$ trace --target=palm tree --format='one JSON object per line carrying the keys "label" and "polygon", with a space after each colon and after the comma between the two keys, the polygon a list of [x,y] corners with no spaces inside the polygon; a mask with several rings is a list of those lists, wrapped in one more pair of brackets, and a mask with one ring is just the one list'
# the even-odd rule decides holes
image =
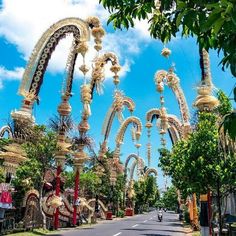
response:
{"label": "palm tree", "polygon": [[77,149],[79,145],[83,145],[87,148],[89,152],[93,152],[94,150],[94,145],[95,143],[93,139],[88,134],[84,133],[80,133],[78,136],[74,136],[72,139],[72,150],[76,150]]}
{"label": "palm tree", "polygon": [[72,117],[70,115],[68,116],[64,116],[54,115],[53,117],[49,119],[49,123],[48,125],[54,132],[61,133],[59,132],[67,133],[73,129],[75,127],[74,124]]}

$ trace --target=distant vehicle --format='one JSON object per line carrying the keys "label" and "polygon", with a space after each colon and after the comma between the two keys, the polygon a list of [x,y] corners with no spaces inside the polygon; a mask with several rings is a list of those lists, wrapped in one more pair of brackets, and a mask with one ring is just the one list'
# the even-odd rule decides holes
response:
{"label": "distant vehicle", "polygon": [[161,222],[163,218],[163,214],[162,210],[159,210],[158,214],[158,218],[159,222]]}

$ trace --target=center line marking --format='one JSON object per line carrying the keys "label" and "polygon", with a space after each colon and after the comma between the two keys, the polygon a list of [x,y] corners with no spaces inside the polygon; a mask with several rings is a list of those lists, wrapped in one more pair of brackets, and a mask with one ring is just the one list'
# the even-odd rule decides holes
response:
{"label": "center line marking", "polygon": [[147,220],[143,221],[146,222],[147,222]]}
{"label": "center line marking", "polygon": [[117,236],[121,234],[123,232],[120,232],[114,235],[112,236]]}
{"label": "center line marking", "polygon": [[138,224],[136,224],[132,226],[133,228],[138,226]]}

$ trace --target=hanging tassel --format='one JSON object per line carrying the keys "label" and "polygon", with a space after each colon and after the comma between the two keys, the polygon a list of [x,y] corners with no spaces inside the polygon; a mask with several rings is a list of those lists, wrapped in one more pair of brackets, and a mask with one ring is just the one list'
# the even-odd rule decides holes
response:
{"label": "hanging tassel", "polygon": [[104,89],[104,86],[101,80],[97,80],[96,83],[96,90],[98,94],[98,95],[102,95],[104,92],[103,87]]}
{"label": "hanging tassel", "polygon": [[[106,130],[107,130],[109,124],[110,118],[114,109],[112,108],[114,107],[110,107],[110,108],[107,113],[106,116],[106,117],[103,124],[102,131],[102,135],[105,135],[106,134]],[[113,121],[112,119],[111,123]]]}
{"label": "hanging tassel", "polygon": [[132,127],[131,130],[132,140],[133,142],[136,141],[136,131],[134,127]]}
{"label": "hanging tassel", "polygon": [[147,156],[148,162],[148,166],[150,166],[151,154],[151,145],[149,142],[147,145]]}
{"label": "hanging tassel", "polygon": [[85,84],[81,86],[81,101],[83,102],[84,106],[84,111],[86,115],[90,116],[91,114],[90,104],[91,102],[91,90],[90,85],[86,84]]}
{"label": "hanging tassel", "polygon": [[87,102],[85,102],[84,105],[84,111],[86,115],[90,116],[91,115],[91,111],[90,104]]}
{"label": "hanging tassel", "polygon": [[124,121],[124,117],[122,111],[118,111],[117,113],[117,117],[120,123],[122,123]]}

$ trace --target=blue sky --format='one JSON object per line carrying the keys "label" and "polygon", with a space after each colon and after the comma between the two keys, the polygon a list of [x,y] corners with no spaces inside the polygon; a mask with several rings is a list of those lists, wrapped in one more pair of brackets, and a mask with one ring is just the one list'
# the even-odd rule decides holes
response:
{"label": "blue sky", "polygon": [[[41,35],[50,25],[63,18],[75,16],[85,20],[87,16],[94,15],[99,16],[107,33],[104,39],[104,51],[113,51],[118,55],[120,62],[123,67],[121,74],[121,82],[119,87],[125,94],[133,99],[136,104],[134,115],[140,118],[143,124],[143,130],[140,142],[142,146],[139,153],[147,163],[146,154],[147,132],[145,128],[145,115],[148,110],[155,107],[159,107],[159,95],[156,91],[153,77],[156,71],[163,69],[168,70],[171,64],[175,63],[176,73],[180,79],[180,82],[190,109],[190,113],[194,112],[192,104],[196,96],[195,88],[200,79],[200,72],[198,50],[195,38],[183,39],[177,38],[167,45],[171,49],[172,53],[169,59],[163,58],[160,54],[164,44],[149,37],[146,22],[137,23],[136,28],[128,31],[114,31],[111,26],[107,27],[106,22],[108,14],[96,1],[76,0],[72,1],[68,0],[8,0],[0,1],[0,104],[1,109],[0,122],[1,126],[5,124],[11,111],[20,107],[22,97],[17,94],[18,89],[24,68],[34,46]],[[56,49],[49,64],[40,93],[40,105],[33,108],[37,124],[47,123],[49,118],[55,113],[60,100],[60,94],[70,42],[71,38],[67,40],[62,40]],[[91,106],[92,114],[89,121],[91,127],[89,134],[96,140],[97,148],[102,140],[101,129],[107,111],[111,105],[114,88],[109,73],[106,78],[103,96],[95,95]],[[229,95],[236,81],[232,76],[229,71],[223,72],[219,65],[220,59],[215,51],[210,51],[211,69],[214,85]],[[72,114],[76,122],[79,123],[82,106],[80,100],[79,88],[83,81],[77,69],[82,62],[79,57],[76,67],[76,71],[73,86],[73,96],[71,100]],[[176,115],[180,118],[178,104],[171,90],[165,87],[164,96],[168,113]],[[152,131],[152,155],[151,166],[157,168],[158,161],[159,135],[155,126]],[[137,152],[131,140],[130,130],[128,130],[121,149],[123,161],[130,153]],[[109,139],[109,145],[113,150],[115,136],[120,124],[116,118]],[[158,184],[163,187],[163,178],[161,172],[158,168]],[[90,65],[95,51],[91,50],[86,62]],[[124,117],[129,116],[128,112],[124,110]]]}

